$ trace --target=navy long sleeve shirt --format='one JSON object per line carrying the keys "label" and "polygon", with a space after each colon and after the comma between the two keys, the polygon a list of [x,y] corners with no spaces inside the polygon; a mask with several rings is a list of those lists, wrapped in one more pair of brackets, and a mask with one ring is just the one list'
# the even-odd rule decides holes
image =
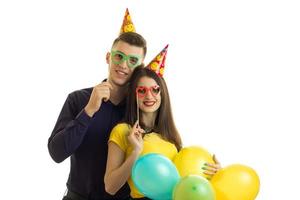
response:
{"label": "navy long sleeve shirt", "polygon": [[100,108],[91,119],[85,112],[84,109],[88,102],[93,88],[86,88],[69,94],[64,104],[53,131],[48,141],[48,146],[49,152],[54,161],[60,163],[70,156],[71,162],[71,167],[69,177],[67,183],[67,188],[72,191],[91,199],[120,199],[129,196],[129,188],[127,184],[121,188],[117,194],[112,196],[105,192],[104,180],[104,176],[106,168],[107,154],[108,146],[107,144],[110,133],[112,129],[123,117],[125,110],[125,105],[124,101],[118,105],[114,105],[109,101],[102,103]]}

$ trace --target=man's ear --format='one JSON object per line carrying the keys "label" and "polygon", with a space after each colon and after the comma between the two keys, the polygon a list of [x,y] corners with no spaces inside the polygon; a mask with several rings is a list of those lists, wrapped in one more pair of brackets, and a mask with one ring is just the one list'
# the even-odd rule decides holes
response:
{"label": "man's ear", "polygon": [[110,64],[110,52],[107,52],[106,57],[106,63],[109,64]]}

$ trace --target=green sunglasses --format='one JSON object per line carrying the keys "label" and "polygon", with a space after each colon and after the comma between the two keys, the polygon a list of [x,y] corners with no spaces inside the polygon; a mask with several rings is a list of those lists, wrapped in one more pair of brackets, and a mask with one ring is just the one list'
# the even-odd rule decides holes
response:
{"label": "green sunglasses", "polygon": [[127,61],[127,64],[129,68],[134,68],[141,64],[141,55],[127,55],[122,52],[118,51],[113,51],[112,49],[111,54],[111,59],[114,64],[120,64],[124,62],[125,61]]}

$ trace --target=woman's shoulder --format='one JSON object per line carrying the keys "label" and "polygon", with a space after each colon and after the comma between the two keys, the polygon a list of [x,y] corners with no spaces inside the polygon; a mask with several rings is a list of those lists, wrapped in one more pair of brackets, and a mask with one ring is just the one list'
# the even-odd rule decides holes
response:
{"label": "woman's shoulder", "polygon": [[132,128],[131,127],[130,124],[123,122],[122,123],[118,123],[114,128],[128,129]]}
{"label": "woman's shoulder", "polygon": [[128,133],[129,135],[130,125],[126,123],[120,123],[116,125],[112,130],[109,138],[109,142],[113,142],[119,146],[125,153],[128,146],[127,137]]}
{"label": "woman's shoulder", "polygon": [[128,132],[131,128],[131,126],[129,124],[125,123],[119,123],[113,128],[112,132],[127,133],[128,133]]}

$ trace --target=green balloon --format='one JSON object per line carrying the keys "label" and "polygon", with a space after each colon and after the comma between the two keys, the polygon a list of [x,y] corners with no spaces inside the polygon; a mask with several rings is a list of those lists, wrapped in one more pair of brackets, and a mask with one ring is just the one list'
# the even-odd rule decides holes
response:
{"label": "green balloon", "polygon": [[190,175],[181,179],[177,184],[173,192],[173,200],[215,200],[215,195],[214,190],[212,186],[208,180],[200,176],[196,175]]}

